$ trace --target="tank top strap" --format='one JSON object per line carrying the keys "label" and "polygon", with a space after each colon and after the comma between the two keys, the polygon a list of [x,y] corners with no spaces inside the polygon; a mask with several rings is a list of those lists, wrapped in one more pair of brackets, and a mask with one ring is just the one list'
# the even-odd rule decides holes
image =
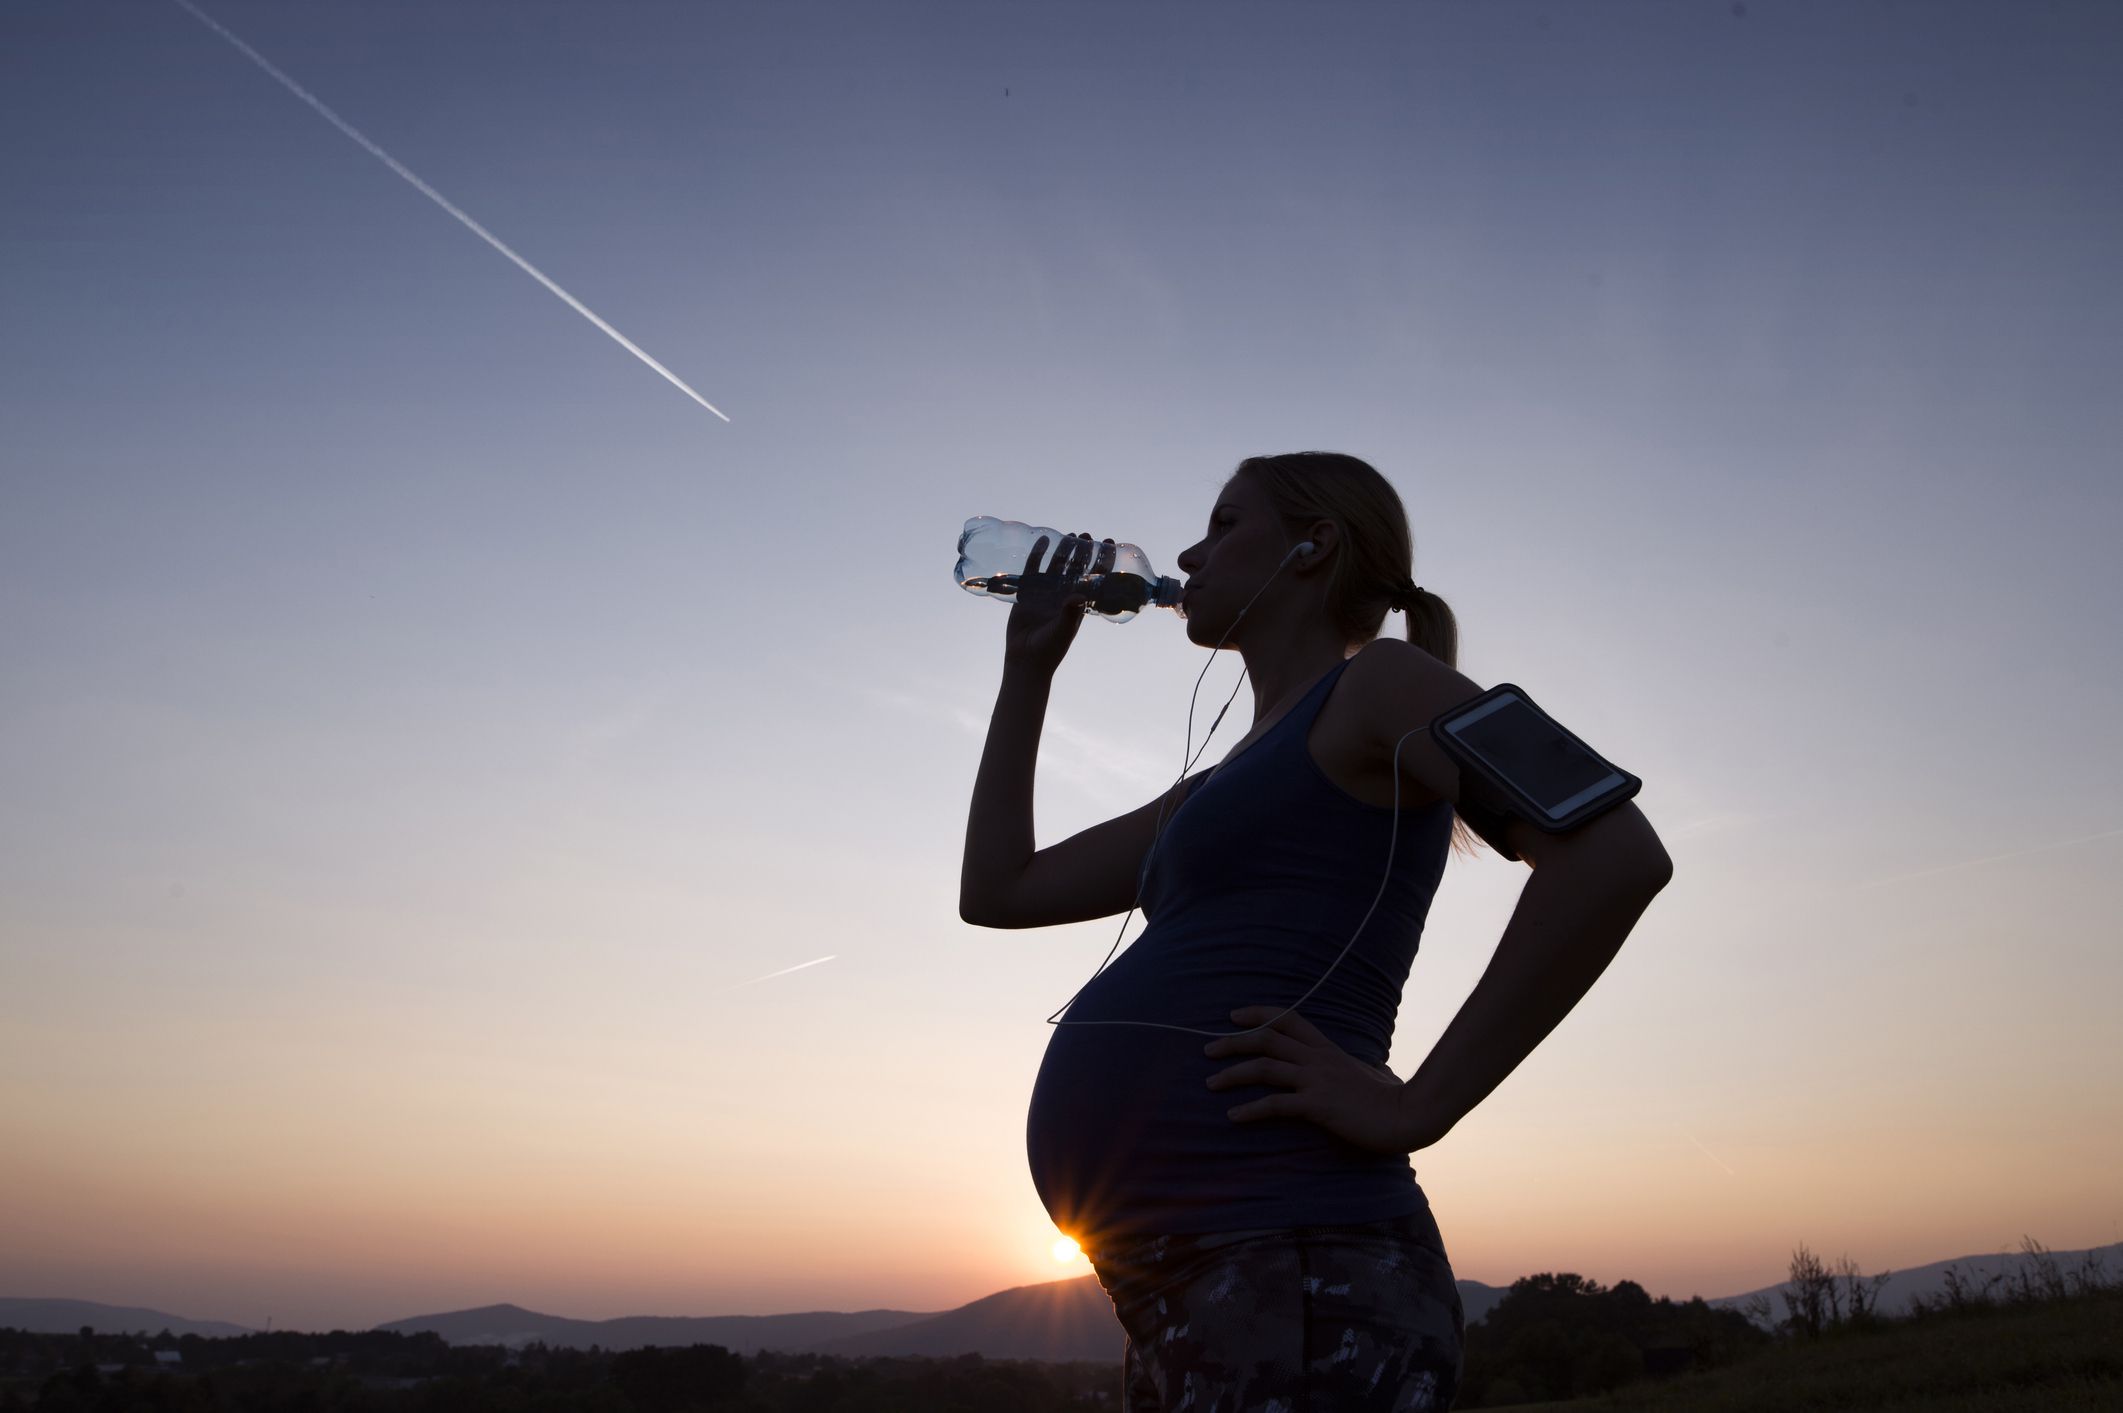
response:
{"label": "tank top strap", "polygon": [[1271,742],[1278,744],[1294,721],[1302,722],[1306,729],[1298,735],[1301,742],[1317,717],[1327,691],[1353,659],[1347,658],[1320,676],[1300,699],[1260,737],[1201,774],[1201,778],[1205,779],[1268,747]]}
{"label": "tank top strap", "polygon": [[1302,718],[1308,730],[1323,709],[1325,699],[1353,658],[1346,658],[1321,676],[1300,700],[1272,730],[1279,731],[1293,718]]}

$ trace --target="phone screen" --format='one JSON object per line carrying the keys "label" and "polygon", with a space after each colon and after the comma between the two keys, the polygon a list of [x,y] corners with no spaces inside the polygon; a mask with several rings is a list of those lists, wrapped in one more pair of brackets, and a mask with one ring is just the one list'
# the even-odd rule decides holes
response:
{"label": "phone screen", "polygon": [[1520,697],[1506,693],[1445,724],[1443,728],[1473,755],[1527,795],[1552,823],[1563,819],[1581,805],[1628,783],[1625,777],[1559,731]]}

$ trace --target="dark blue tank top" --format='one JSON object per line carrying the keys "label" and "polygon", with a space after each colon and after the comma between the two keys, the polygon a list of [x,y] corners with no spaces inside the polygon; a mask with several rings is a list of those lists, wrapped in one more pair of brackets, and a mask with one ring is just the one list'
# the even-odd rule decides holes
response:
{"label": "dark blue tank top", "polygon": [[[1448,854],[1454,811],[1444,800],[1401,811],[1390,879],[1379,896],[1395,811],[1355,799],[1326,776],[1306,746],[1311,727],[1347,661],[1333,667],[1269,730],[1225,763],[1193,777],[1147,861],[1142,906],[1148,925],[1129,947],[1086,986],[1061,1019],[1150,1021],[1220,1034],[1242,1030],[1228,1015],[1244,1005],[1289,1006],[1333,970],[1297,1011],[1358,1060],[1385,1064],[1401,994]],[[1260,1084],[1210,1090],[1203,1081],[1248,1056],[1204,1056],[1211,1035],[1139,1026],[1056,1025],[1033,1088],[1026,1144],[1035,1188],[1055,1225],[1093,1251],[1165,1234],[1371,1222],[1427,1208],[1407,1155],[1370,1153],[1301,1118],[1230,1120],[1227,1109],[1285,1089]],[[1336,965],[1376,895],[1378,907]]]}

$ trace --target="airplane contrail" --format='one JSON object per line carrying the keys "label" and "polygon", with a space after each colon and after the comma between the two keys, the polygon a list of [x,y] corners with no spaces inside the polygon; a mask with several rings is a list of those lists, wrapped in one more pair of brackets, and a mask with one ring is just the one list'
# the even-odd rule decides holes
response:
{"label": "airplane contrail", "polygon": [[623,347],[695,401],[727,423],[731,420],[682,380],[423,181],[241,39],[188,0],[172,0],[229,43],[315,111]]}
{"label": "airplane contrail", "polygon": [[837,953],[827,956],[738,984],[724,990],[733,990],[797,971],[836,959]]}
{"label": "airplane contrail", "polygon": [[1730,1175],[1737,1176],[1733,1169],[1704,1145],[1693,1134],[1684,1127],[1684,1132],[1698,1148],[1708,1156]]}

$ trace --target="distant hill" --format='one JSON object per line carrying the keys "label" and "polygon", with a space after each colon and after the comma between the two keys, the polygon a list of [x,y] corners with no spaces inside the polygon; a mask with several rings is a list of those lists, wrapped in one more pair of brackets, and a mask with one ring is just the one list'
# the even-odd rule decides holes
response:
{"label": "distant hill", "polygon": [[[801,1345],[803,1351],[839,1356],[914,1355],[945,1357],[976,1351],[985,1357],[1051,1360],[1119,1360],[1125,1340],[1110,1299],[1094,1276],[1010,1289],[912,1324]],[[1459,1281],[1462,1299],[1470,1322],[1489,1309],[1505,1292],[1477,1282]]]}
{"label": "distant hill", "polygon": [[[1992,1274],[2006,1277],[1996,1293],[2002,1294],[2007,1285],[2017,1285],[2019,1275],[2035,1259],[2023,1252],[2002,1254],[1988,1253],[1960,1257],[1893,1272],[1878,1288],[1877,1314],[1890,1317],[1907,1315],[1913,1295],[1923,1295],[1928,1302],[1944,1295],[1946,1270],[1953,1266],[1962,1281],[1980,1287]],[[2079,1269],[2089,1257],[2100,1263],[2112,1280],[2123,1266],[2123,1242],[2099,1247],[2045,1253],[2065,1273]],[[1770,1321],[1755,1320],[1756,1325],[1770,1328],[1790,1314],[1781,1295],[1782,1282],[1753,1291],[1706,1301],[1710,1306],[1736,1308],[1756,1294],[1767,1295],[1773,1312]],[[1844,1291],[1848,1283],[1838,1277],[1837,1290]],[[1869,1289],[1870,1280],[1861,1277]]]}
{"label": "distant hill", "polygon": [[160,1334],[165,1329],[176,1335],[192,1334],[207,1337],[231,1337],[255,1332],[249,1328],[225,1322],[193,1320],[145,1308],[123,1307],[79,1300],[0,1297],[0,1327],[39,1333],[77,1333],[84,1325],[105,1334],[130,1333]]}
{"label": "distant hill", "polygon": [[[1123,1340],[1109,1299],[1092,1275],[1014,1288],[939,1313],[878,1309],[850,1313],[823,1311],[757,1316],[636,1316],[594,1321],[548,1315],[507,1304],[415,1317],[375,1327],[406,1334],[431,1330],[452,1345],[491,1344],[518,1347],[540,1340],[551,1346],[620,1351],[655,1345],[716,1344],[748,1357],[764,1349],[842,1356],[960,1356],[1052,1360],[1116,1360]],[[0,1327],[69,1334],[86,1325],[101,1331],[231,1336],[255,1332],[241,1326],[76,1300],[0,1298]],[[1996,1273],[2013,1279],[2033,1259],[2022,1253],[1985,1253],[1894,1272],[1880,1288],[1879,1311],[1884,1315],[1906,1315],[1911,1296],[1939,1297],[1949,1266],[1976,1285]],[[1458,1284],[1468,1323],[1479,1321],[1502,1299],[1509,1289],[1461,1279]],[[2123,1263],[2123,1242],[2103,1247],[2047,1253],[2067,1273],[2093,1257],[2113,1274]],[[1780,1282],[1753,1292],[1707,1300],[1711,1306],[1737,1308],[1757,1292],[1770,1297],[1772,1323],[1786,1316]]]}
{"label": "distant hill", "polygon": [[638,1316],[592,1321],[543,1314],[510,1304],[414,1317],[376,1326],[380,1330],[403,1333],[434,1332],[452,1345],[495,1344],[518,1348],[539,1340],[550,1346],[623,1351],[651,1345],[682,1346],[697,1343],[715,1344],[747,1356],[762,1348],[800,1349],[815,1341],[851,1336],[928,1320],[929,1314],[905,1311],[811,1312],[757,1316]]}
{"label": "distant hill", "polygon": [[1124,1339],[1110,1299],[1092,1275],[1008,1289],[940,1314],[894,1328],[813,1341],[798,1347],[804,1351],[843,1357],[890,1355],[948,1357],[975,1351],[989,1358],[1010,1359],[1119,1361]]}
{"label": "distant hill", "polygon": [[766,1349],[847,1356],[981,1353],[985,1357],[1060,1360],[1117,1358],[1120,1335],[1110,1301],[1092,1276],[1012,1289],[946,1312],[874,1310],[855,1313],[813,1312],[761,1316],[629,1317],[591,1322],[547,1315],[506,1304],[400,1320],[377,1328],[404,1333],[432,1331],[453,1345],[496,1344],[517,1348],[537,1340],[556,1346],[626,1350],[651,1345],[717,1344],[745,1356]]}
{"label": "distant hill", "polygon": [[[396,1321],[377,1328],[408,1333],[431,1330],[451,1344],[498,1344],[516,1348],[540,1339],[553,1346],[623,1350],[650,1345],[718,1344],[744,1356],[766,1349],[840,1356],[953,1356],[976,1352],[985,1357],[1061,1361],[1118,1359],[1123,1339],[1110,1299],[1092,1275],[1013,1288],[940,1313],[876,1310],[850,1314],[819,1312],[767,1316],[631,1317],[592,1322],[545,1315],[507,1304]],[[1503,1296],[1504,1290],[1468,1280],[1458,1282],[1469,1322],[1479,1318]]]}

